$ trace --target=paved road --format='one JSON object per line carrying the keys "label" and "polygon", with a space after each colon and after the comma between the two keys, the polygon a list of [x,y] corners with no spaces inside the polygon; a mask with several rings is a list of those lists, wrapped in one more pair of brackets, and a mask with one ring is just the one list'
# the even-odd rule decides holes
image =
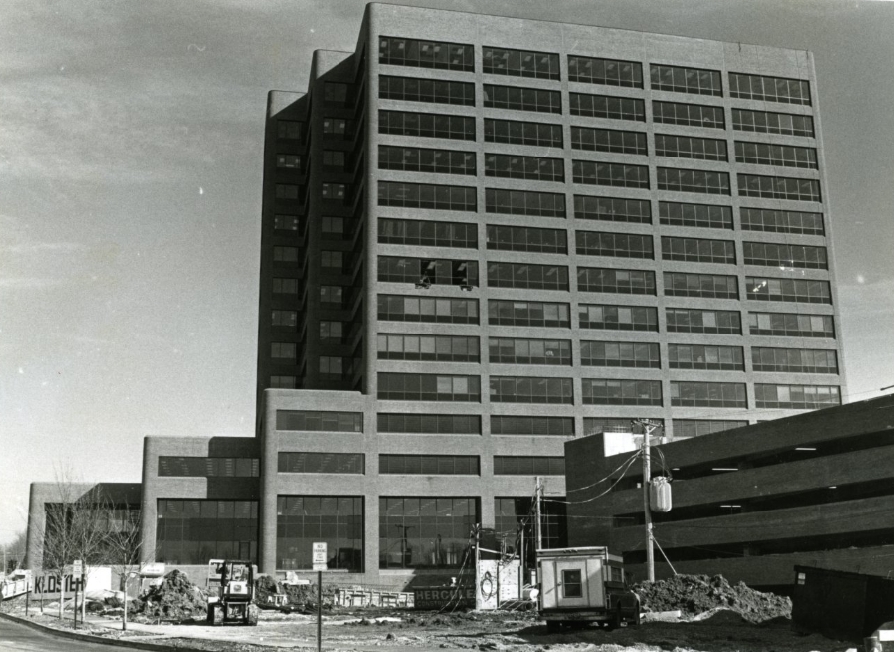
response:
{"label": "paved road", "polygon": [[112,650],[121,650],[122,648],[107,645],[62,638],[36,631],[24,625],[0,618],[0,652],[108,652]]}

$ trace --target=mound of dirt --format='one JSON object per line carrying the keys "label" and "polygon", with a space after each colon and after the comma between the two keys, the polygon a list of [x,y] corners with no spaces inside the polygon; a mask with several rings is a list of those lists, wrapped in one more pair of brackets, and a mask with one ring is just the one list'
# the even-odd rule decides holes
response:
{"label": "mound of dirt", "polygon": [[692,616],[718,608],[733,611],[749,622],[757,623],[779,617],[790,618],[792,605],[789,598],[770,593],[763,593],[750,588],[742,582],[732,585],[722,576],[692,575],[679,575],[669,579],[652,582],[644,582],[636,585],[632,588],[640,597],[644,609],[652,611],[662,611],[681,610],[685,615]]}
{"label": "mound of dirt", "polygon": [[165,576],[160,584],[152,587],[145,593],[138,598],[129,603],[129,611],[135,620],[155,621],[160,620],[176,622],[180,622],[191,619],[200,619],[206,617],[207,595],[199,587],[191,583],[186,575],[178,570],[173,570]]}

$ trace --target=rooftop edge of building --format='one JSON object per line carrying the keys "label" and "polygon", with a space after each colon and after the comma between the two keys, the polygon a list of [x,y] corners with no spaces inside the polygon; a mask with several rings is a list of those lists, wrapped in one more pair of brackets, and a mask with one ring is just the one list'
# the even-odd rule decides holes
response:
{"label": "rooftop edge of building", "polygon": [[308,94],[306,92],[298,91],[270,90],[267,97],[267,113],[268,117],[272,117],[290,107]]}
{"label": "rooftop edge of building", "polygon": [[597,29],[638,34],[663,36],[691,41],[695,40],[705,42],[757,48],[764,50],[776,50],[783,52],[807,53],[812,58],[812,51],[798,48],[788,48],[733,41],[724,41],[699,37],[694,37],[617,27],[598,25],[573,23],[555,20],[550,20],[531,18],[526,18],[481,12],[452,9],[421,7],[385,2],[367,2],[365,12],[371,12],[376,7],[392,8],[412,12],[464,14],[518,21],[570,26],[588,29]]}
{"label": "rooftop edge of building", "polygon": [[253,436],[240,436],[236,437],[224,436],[152,436],[144,438],[144,461],[153,459],[157,456],[171,455],[178,456],[228,457],[243,454],[255,453],[259,443],[257,438]]}
{"label": "rooftop edge of building", "polygon": [[[871,433],[894,429],[894,395],[887,395],[862,401],[821,409],[692,438],[671,441],[661,445],[664,450],[675,452],[674,465],[683,466],[697,464],[706,460],[719,460],[724,454],[730,459],[769,454],[789,450],[796,446],[811,446],[828,441],[862,436]],[[583,437],[565,442],[566,456],[577,447],[589,445],[577,443],[589,438]],[[606,457],[615,457],[630,453],[620,452]]]}

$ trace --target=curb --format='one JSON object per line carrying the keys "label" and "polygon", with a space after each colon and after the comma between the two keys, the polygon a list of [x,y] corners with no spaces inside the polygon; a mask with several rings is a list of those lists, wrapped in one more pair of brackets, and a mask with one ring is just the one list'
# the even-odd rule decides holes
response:
{"label": "curb", "polygon": [[173,649],[183,649],[170,646],[146,642],[130,641],[78,633],[64,630],[60,630],[19,617],[8,614],[0,613],[0,618],[23,625],[35,630],[62,638],[94,643],[99,643],[133,649],[167,652]]}

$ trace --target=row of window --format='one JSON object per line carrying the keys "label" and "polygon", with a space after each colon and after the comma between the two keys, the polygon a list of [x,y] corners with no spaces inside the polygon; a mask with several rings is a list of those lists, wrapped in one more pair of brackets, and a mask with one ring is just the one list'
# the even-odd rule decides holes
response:
{"label": "row of window", "polygon": [[[379,64],[475,72],[474,45],[384,36],[379,38]],[[482,46],[482,67],[485,74],[561,80],[559,54],[527,50]],[[638,88],[644,88],[643,65],[638,62],[574,55],[567,56],[568,81]],[[729,72],[730,96],[735,97],[804,105],[810,105],[809,81]],[[720,71],[650,63],[651,89],[716,96],[723,96]]]}
{"label": "row of window", "polygon": [[[384,400],[467,402],[481,402],[479,376],[380,372],[378,376],[378,398]],[[545,404],[574,404],[572,378],[490,376],[490,401],[495,402]],[[634,379],[585,379],[581,380],[583,404],[663,406],[662,383],[658,380]],[[747,408],[745,383],[686,381],[671,381],[671,406],[678,406]],[[834,386],[756,384],[756,407],[790,407],[798,409],[797,403],[805,404],[804,409],[840,402],[839,389]],[[771,391],[777,395],[775,402],[780,405],[771,405],[768,396]],[[782,400],[786,396],[792,396],[791,400]],[[812,399],[815,405],[806,405]]]}
{"label": "row of window", "polygon": [[210,558],[257,560],[258,522],[258,502],[239,500],[205,500],[159,499],[157,505],[156,539],[158,547],[156,557],[170,564],[206,564]]}
{"label": "row of window", "polygon": [[378,256],[378,280],[383,282],[412,283],[427,287],[431,285],[453,285],[478,287],[479,283],[477,261]]}
{"label": "row of window", "polygon": [[571,126],[571,149],[602,152],[648,156],[647,136],[645,132],[633,131],[627,131]]}
{"label": "row of window", "polygon": [[419,414],[398,413],[377,413],[377,430],[381,433],[443,434],[481,434],[481,417],[477,415]]}
{"label": "row of window", "polygon": [[[478,338],[466,336],[428,336],[379,334],[378,339],[378,354],[380,359],[463,361],[479,361]],[[567,340],[548,340],[513,338],[489,338],[490,362],[521,364],[571,365],[571,343]],[[654,343],[581,341],[581,363],[590,366],[606,366],[660,368],[659,345]],[[834,351],[754,347],[751,351],[756,371],[812,371],[826,373],[837,373],[837,359]],[[700,369],[723,369],[744,370],[742,347],[669,344],[669,368]]]}
{"label": "row of window", "polygon": [[[476,141],[476,126],[474,117],[380,109],[379,114],[379,133],[385,134]],[[520,145],[563,148],[562,126],[557,124],[484,118],[485,141]],[[732,109],[732,126],[734,131],[810,137],[814,136],[813,118],[809,116],[740,109]],[[569,93],[570,113],[577,116],[641,122],[646,122],[645,102],[639,99],[577,93]],[[721,129],[726,129],[723,107],[657,101],[653,102],[653,119],[654,123]]]}
{"label": "row of window", "polygon": [[[383,243],[477,248],[477,224],[420,220],[401,220],[389,218],[379,218],[379,241]],[[740,209],[742,230],[813,235],[824,235],[823,214],[815,213],[744,207]],[[640,200],[574,195],[574,216],[579,219],[636,223],[652,223],[651,204],[646,200]],[[662,225],[726,229],[733,229],[732,208],[726,206],[659,201],[659,220]],[[490,237],[491,230],[505,227],[487,226]],[[540,229],[544,232],[559,233],[555,230]],[[779,260],[788,260],[793,256],[782,256]],[[564,246],[555,250],[564,253]]]}
{"label": "row of window", "polygon": [[377,354],[379,359],[397,360],[443,361],[476,362],[480,360],[479,345],[479,338],[475,336],[449,335],[423,335],[383,334],[377,335]]}
{"label": "row of window", "polygon": [[840,388],[836,386],[790,385],[761,384],[755,383],[755,402],[757,407],[797,409],[816,409],[841,404]]}
{"label": "row of window", "polygon": [[379,218],[378,225],[378,242],[386,244],[392,244],[468,248],[478,248],[478,225],[473,223],[420,220],[406,220],[386,218]]}
{"label": "row of window", "polygon": [[203,477],[207,478],[220,477],[260,477],[260,460],[256,458],[208,457],[172,456],[159,456],[158,463],[158,476],[163,477]]}
{"label": "row of window", "polygon": [[726,144],[724,140],[660,134],[655,134],[655,155],[661,157],[676,157],[718,161],[728,161]]}
{"label": "row of window", "polygon": [[[377,432],[392,434],[435,434],[478,435],[482,433],[481,415],[390,413],[377,413]],[[490,419],[491,435],[545,436],[571,436],[575,435],[574,418],[567,416],[492,415]],[[159,463],[159,475],[189,477],[218,477],[208,475],[206,470],[218,464],[215,460],[228,458],[162,457]],[[700,420],[674,419],[673,423],[676,436],[695,436],[746,425],[746,421]],[[630,419],[597,417],[584,417],[584,431],[589,434],[605,429],[629,430],[631,425]],[[295,453],[280,453],[279,469],[295,468],[299,465],[332,468],[334,463],[322,457],[305,457],[301,463],[298,458],[284,457]],[[777,388],[775,395],[785,397],[786,387],[791,397],[791,387],[799,387],[808,392],[805,388],[823,386],[802,386],[759,384],[762,395],[766,395],[771,387]],[[247,467],[254,475],[244,477],[257,477],[258,459],[252,459]],[[321,453],[304,453],[311,456],[326,455]],[[343,432],[334,426],[331,432]],[[362,461],[355,468],[363,468]],[[315,472],[338,472],[334,471],[310,471]]]}
{"label": "row of window", "polygon": [[[380,320],[431,323],[455,323],[478,324],[478,305],[476,300],[442,300],[380,295],[378,316]],[[551,328],[570,328],[569,304],[545,302],[525,302],[492,300],[489,304],[489,324],[500,326],[527,326]],[[619,306],[583,304],[578,307],[580,328],[599,330],[658,332],[657,309],[652,307]],[[749,334],[757,335],[835,338],[832,316],[788,313],[762,313],[748,312]],[[667,308],[667,332],[717,334],[741,334],[741,321],[738,311]],[[274,342],[271,346],[271,357],[276,361],[295,364],[297,355],[297,342]],[[337,322],[323,322],[321,331],[327,326]],[[283,387],[294,387],[293,383]],[[768,300],[777,300],[771,296]]]}
{"label": "row of window", "polygon": [[476,129],[474,117],[386,110],[382,109],[379,113],[379,133],[404,136],[434,138],[472,141],[476,140]]}
{"label": "row of window", "polygon": [[[828,255],[825,247],[771,243],[743,242],[744,263],[750,265],[806,269],[828,269]],[[566,232],[561,230],[487,225],[487,248],[491,250],[522,251],[567,254]],[[576,253],[583,255],[648,259],[654,259],[653,236],[623,233],[576,231]],[[735,245],[734,241],[661,236],[662,259],[675,261],[736,264]],[[458,246],[477,247],[477,242],[472,244],[463,227],[474,227],[474,225],[417,222],[420,226],[414,232],[427,229],[433,236],[437,227],[442,233],[457,232],[461,239],[454,241],[440,239],[441,246]],[[390,223],[383,238],[379,241],[400,244],[436,244],[434,236],[426,240],[411,235],[401,240],[391,235],[395,229]],[[406,280],[415,281],[418,276]]]}
{"label": "row of window", "polygon": [[[378,206],[388,206],[477,212],[477,192],[476,187],[387,181],[378,181]],[[485,188],[485,212],[494,213],[554,217],[565,217],[565,194],[557,193]],[[738,174],[738,187],[740,196],[801,201],[821,202],[819,180],[742,174]],[[648,166],[575,160],[572,163],[573,182],[583,184],[648,189],[650,185]],[[727,195],[731,195],[729,174],[724,172],[657,167],[657,183],[660,190]]]}
{"label": "row of window", "polygon": [[378,169],[401,170],[448,174],[473,175],[477,174],[476,156],[473,152],[407,147],[399,147],[380,145],[378,151]]}
{"label": "row of window", "polygon": [[651,204],[648,200],[607,197],[600,197],[581,195],[574,195],[573,201],[574,217],[578,219],[583,219],[635,223],[652,223]]}
{"label": "row of window", "polygon": [[474,71],[474,49],[473,45],[382,36],[379,40],[379,63],[393,65],[464,71]]}
{"label": "row of window", "polygon": [[[380,145],[378,167],[384,169],[473,176],[477,174],[476,155],[470,152]],[[510,178],[557,182],[565,182],[564,162],[561,158],[498,154],[485,154],[485,175],[489,177]],[[649,188],[649,174],[646,166],[591,161],[573,160],[572,165],[574,183],[641,188]],[[640,132],[582,128],[572,127],[572,149],[643,155],[647,154],[646,135]],[[736,161],[816,168],[816,151],[807,148],[736,142]],[[726,141],[657,134],[656,139],[656,152],[658,156],[681,157],[714,160],[726,160]],[[756,192],[765,193],[764,182],[753,182],[743,190],[749,193]],[[773,192],[789,194],[795,191],[786,184]],[[665,183],[672,183],[673,177],[665,174]],[[749,175],[738,175],[747,182]],[[806,192],[798,188],[797,193]]]}
{"label": "row of window", "polygon": [[[471,362],[479,362],[479,337],[473,336],[379,334],[377,340],[378,359]],[[558,340],[498,337],[489,337],[489,362],[496,363],[568,366],[572,364],[571,340]],[[587,366],[661,368],[658,343],[583,340],[580,344],[581,364]],[[837,355],[834,350],[751,347],[754,371],[838,373]],[[744,370],[743,348],[735,346],[672,344],[668,345],[669,369]]]}
{"label": "row of window", "polygon": [[[473,261],[436,261],[380,256],[378,281],[391,282],[412,282],[417,284],[428,279],[429,284],[477,285],[477,263]],[[494,287],[564,291],[569,291],[568,267],[560,265],[545,265],[522,263],[497,262],[488,264],[487,287]],[[828,281],[755,277],[746,277],[746,298],[750,300],[832,304],[831,289]],[[577,286],[579,291],[599,293],[657,295],[655,272],[645,270],[577,267]],[[739,300],[738,277],[728,275],[664,272],[664,295],[672,296]]]}
{"label": "row of window", "polygon": [[[476,106],[475,83],[386,75],[379,75],[379,99],[472,106]],[[484,83],[483,88],[484,107],[520,111],[557,114],[562,114],[561,92],[553,90]],[[702,70],[692,75],[691,81],[696,81],[695,86],[684,87],[677,84],[678,69],[665,68],[657,75],[670,83],[652,84],[655,89],[676,92],[693,92],[710,91],[702,94],[723,95],[719,85],[719,77]],[[580,111],[580,99],[575,110]],[[671,75],[664,75],[665,71],[670,71]]]}
{"label": "row of window", "polygon": [[[378,433],[403,434],[436,434],[481,435],[481,415],[467,415],[389,413],[377,413]],[[492,415],[490,419],[492,435],[545,436],[573,437],[575,433],[573,417],[549,416]],[[791,408],[793,403],[803,403],[805,394],[815,401],[820,397],[831,401],[836,394],[824,386],[780,385],[759,384],[762,403],[768,396],[778,402],[781,396]],[[675,437],[693,437],[747,425],[748,421],[673,419]],[[159,475],[187,477],[212,477],[204,474],[210,458],[178,458],[166,457],[159,467]],[[630,432],[632,426],[629,418],[584,417],[584,430],[588,435],[605,430]],[[336,468],[335,464],[322,457],[306,458],[299,464],[320,466],[326,464],[328,468]],[[280,457],[280,470],[297,467],[299,462]],[[258,460],[252,460],[252,469],[258,466]],[[361,461],[356,468],[364,468]],[[796,401],[791,400],[793,391]]]}
{"label": "row of window", "polygon": [[[409,455],[379,454],[379,474],[388,475],[481,475],[481,461],[477,455]],[[324,473],[354,475],[365,475],[365,455],[361,453],[298,453],[279,453],[278,464],[278,473]],[[565,475],[565,458],[560,457],[494,455],[494,475]]]}
{"label": "row of window", "polygon": [[559,158],[522,156],[518,155],[485,154],[485,175],[491,177],[510,178],[559,182],[564,182],[565,178],[564,169],[564,161]]}
{"label": "row of window", "polygon": [[645,122],[645,102],[640,99],[570,92],[569,97],[569,109],[571,115],[599,118]]}
{"label": "row of window", "polygon": [[[378,295],[378,318],[383,321],[479,324],[478,300],[473,299],[435,299],[389,295]],[[571,328],[570,307],[567,303],[500,300],[491,299],[488,303],[488,324],[498,326],[511,326],[557,328]],[[656,307],[580,304],[578,310],[580,327],[586,329],[628,331],[658,332],[658,313]],[[828,315],[748,312],[749,333],[753,335],[765,335],[830,338],[835,338],[833,318]],[[742,334],[741,317],[738,311],[668,308],[666,314],[667,332],[717,334]]]}
{"label": "row of window", "polygon": [[519,251],[567,254],[566,234],[564,230],[523,227],[487,225],[487,249],[492,250]]}
{"label": "row of window", "polygon": [[484,73],[514,76],[540,78],[556,80],[560,80],[559,63],[559,56],[555,54],[502,48],[497,48],[485,46],[483,50],[483,69]]}

